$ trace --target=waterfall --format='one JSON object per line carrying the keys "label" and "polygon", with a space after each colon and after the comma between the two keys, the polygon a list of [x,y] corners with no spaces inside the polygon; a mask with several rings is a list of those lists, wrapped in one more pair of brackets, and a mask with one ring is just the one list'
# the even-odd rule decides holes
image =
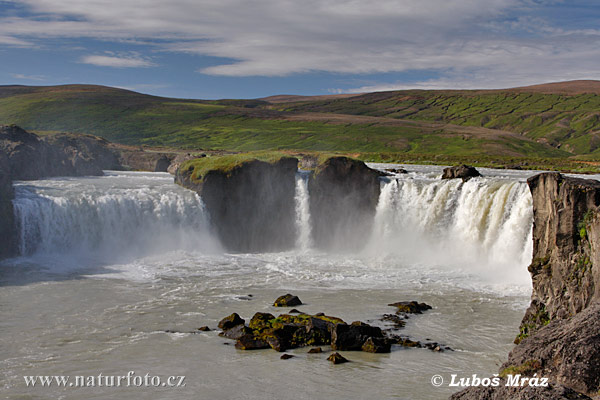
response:
{"label": "waterfall", "polygon": [[529,281],[526,266],[531,261],[532,247],[532,226],[533,216],[531,195],[525,182],[498,178],[478,178],[463,182],[459,180],[436,180],[400,178],[381,183],[382,189],[376,213],[373,233],[368,250],[377,254],[390,254],[410,262],[456,267],[467,270],[488,271],[491,279],[497,279],[499,275],[517,277],[521,281]]}
{"label": "waterfall", "polygon": [[109,256],[125,253],[141,255],[179,249],[203,249],[216,245],[209,235],[207,218],[201,199],[194,193],[174,185],[170,176],[166,174],[121,173],[99,178],[68,178],[16,183],[13,203],[19,235],[19,246],[21,255],[43,254],[91,254]]}
{"label": "waterfall", "polygon": [[308,184],[309,174],[300,170],[296,176],[295,199],[296,226],[297,236],[296,245],[298,249],[303,250],[309,249],[311,245],[311,225],[310,220],[309,197]]}

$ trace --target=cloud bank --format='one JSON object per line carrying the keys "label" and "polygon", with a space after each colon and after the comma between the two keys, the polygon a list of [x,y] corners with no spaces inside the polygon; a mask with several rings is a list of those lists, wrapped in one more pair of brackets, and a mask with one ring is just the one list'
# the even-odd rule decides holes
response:
{"label": "cloud bank", "polygon": [[[38,46],[47,38],[91,38],[109,42],[136,41],[149,45],[152,51],[188,53],[219,58],[219,64],[197,69],[199,73],[230,77],[261,76],[273,77],[316,72],[343,74],[376,74],[427,71],[438,78],[410,84],[410,87],[436,88],[447,87],[503,87],[547,81],[575,79],[598,79],[597,65],[600,61],[600,30],[575,26],[573,19],[561,24],[545,11],[561,1],[527,0],[382,0],[373,1],[351,0],[219,0],[173,0],[167,3],[162,0],[24,0],[12,2],[27,11],[0,18],[0,43]],[[154,65],[147,57],[105,55],[85,55],[80,62],[109,67],[149,67]],[[374,83],[351,89],[360,91],[407,87],[406,82]]]}

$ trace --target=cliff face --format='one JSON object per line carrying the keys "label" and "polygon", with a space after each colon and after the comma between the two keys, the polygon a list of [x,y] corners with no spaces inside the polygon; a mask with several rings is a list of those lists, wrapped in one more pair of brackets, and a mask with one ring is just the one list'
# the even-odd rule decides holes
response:
{"label": "cliff face", "polygon": [[600,218],[598,208],[600,204],[600,181],[567,177],[557,173],[544,173],[528,179],[528,183],[533,197],[534,218],[533,237],[534,242],[533,259],[529,268],[533,283],[531,304],[522,321],[519,335],[515,341],[518,345],[510,352],[507,362],[500,369],[500,375],[517,374],[550,378],[550,386],[546,388],[531,388],[505,387],[503,381],[499,387],[491,388],[472,387],[453,395],[451,399],[498,399],[511,398],[528,400],[561,398],[584,399],[597,396],[600,388],[600,262]]}
{"label": "cliff face", "polygon": [[13,195],[12,181],[10,173],[10,167],[8,157],[2,152],[0,152],[0,259],[12,256],[15,252],[15,236],[14,215],[12,203]]}
{"label": "cliff face", "polygon": [[596,210],[600,202],[600,182],[596,181],[567,177],[557,173],[545,173],[529,178],[528,183],[533,197],[534,217],[533,240],[534,247],[532,263],[529,267],[533,283],[532,302],[523,320],[521,327],[522,336],[529,334],[554,319],[565,319],[578,313],[599,298],[600,281],[599,271],[600,263],[593,261],[600,257],[599,246],[600,225],[596,217]]}
{"label": "cliff face", "polygon": [[255,252],[278,251],[293,248],[296,236],[295,217],[295,175],[297,171],[298,159],[285,157],[273,162],[254,160],[248,160],[226,169],[217,168],[210,170],[198,180],[193,177],[193,168],[178,168],[175,179],[178,184],[193,190],[200,194],[209,213],[212,224],[222,244],[229,250],[239,252]]}
{"label": "cliff face", "polygon": [[88,175],[103,175],[102,170],[119,170],[123,169],[118,156],[117,152],[110,148],[110,143],[105,139],[90,135],[62,133],[45,136],[42,140],[51,145],[60,152],[64,154],[67,160],[67,164],[73,167],[73,174],[83,176]]}
{"label": "cliff face", "polygon": [[309,181],[310,207],[313,241],[316,247],[327,249],[345,250],[350,249],[354,250],[362,248],[371,231],[380,192],[380,173],[367,167],[362,161],[355,160],[344,157],[332,157],[317,167]]}
{"label": "cliff face", "polygon": [[55,176],[69,176],[102,175],[102,169],[121,169],[117,156],[108,147],[108,142],[103,139],[86,135],[62,134],[50,135],[43,139],[16,126],[0,126],[0,152],[4,153],[8,159],[10,172],[13,180],[33,180]]}

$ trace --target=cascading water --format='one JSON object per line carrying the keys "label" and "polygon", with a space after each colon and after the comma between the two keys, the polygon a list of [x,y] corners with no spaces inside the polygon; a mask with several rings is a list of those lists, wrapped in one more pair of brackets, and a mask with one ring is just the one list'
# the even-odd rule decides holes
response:
{"label": "cascading water", "polygon": [[[427,338],[456,349],[439,355],[423,349],[405,349],[382,355],[353,352],[343,374],[323,360],[307,360],[302,349],[294,366],[294,391],[298,399],[313,399],[315,383],[323,397],[340,398],[372,397],[433,399],[446,398],[457,388],[431,386],[431,376],[448,370],[491,376],[510,350],[530,294],[528,286],[509,284],[508,279],[517,276],[529,281],[526,267],[531,253],[531,200],[525,183],[526,171],[481,172],[487,177],[468,181],[440,181],[441,167],[406,166],[412,172],[384,181],[371,236],[363,238],[367,245],[363,251],[327,254],[313,249],[307,175],[301,171],[296,178],[295,223],[280,227],[297,233],[296,249],[282,253],[225,254],[211,236],[203,203],[195,193],[175,185],[170,174],[109,172],[105,177],[62,178],[16,183],[15,204],[20,231],[21,257],[2,261],[0,268],[0,319],[3,323],[0,346],[6,354],[0,364],[4,392],[11,398],[31,398],[31,389],[23,384],[23,375],[95,375],[106,370],[122,375],[135,369],[136,375],[185,375],[187,386],[165,391],[150,387],[123,388],[103,387],[88,388],[93,398],[133,395],[146,398],[176,399],[202,396],[216,399],[233,398],[242,393],[249,399],[264,399],[266,380],[272,393],[290,391],[289,369],[279,361],[279,354],[236,351],[213,332],[198,332],[198,325],[216,326],[223,317],[235,312],[248,319],[257,311],[267,311],[275,298],[287,292],[301,296],[303,313],[325,312],[348,321],[362,320],[385,328],[379,317],[393,311],[386,304],[414,299],[432,305],[435,310],[411,318],[401,333],[421,342]],[[497,287],[480,278],[489,271],[501,271]],[[80,396],[79,392],[56,388],[49,397]]]}
{"label": "cascading water", "polygon": [[474,272],[496,281],[501,273],[504,281],[509,280],[516,283],[526,283],[530,280],[525,267],[531,261],[532,247],[532,199],[526,183],[502,178],[478,178],[467,181],[431,179],[411,175],[404,177],[394,178],[382,183],[382,189],[376,215],[369,251],[398,256],[411,263],[426,263],[430,265],[442,265]]}
{"label": "cascading water", "polygon": [[297,238],[296,245],[298,249],[303,250],[309,249],[311,245],[311,231],[310,218],[309,199],[308,184],[309,174],[304,171],[298,171],[296,178],[295,207],[296,217],[296,222]]}
{"label": "cascading water", "polygon": [[21,182],[16,184],[14,206],[19,234],[19,246],[21,255],[41,254],[91,254],[109,257],[121,254],[144,255],[176,249],[205,249],[216,246],[208,234],[208,221],[202,201],[195,193],[172,184],[172,176],[165,174],[119,173],[97,178],[74,178],[57,179],[34,182]]}

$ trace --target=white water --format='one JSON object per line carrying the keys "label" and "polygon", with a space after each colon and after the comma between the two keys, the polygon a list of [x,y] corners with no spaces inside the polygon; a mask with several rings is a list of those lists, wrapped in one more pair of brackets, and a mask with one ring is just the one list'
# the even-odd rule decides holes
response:
{"label": "white water", "polygon": [[530,280],[525,267],[531,261],[532,247],[532,223],[533,219],[531,195],[526,183],[502,178],[476,178],[464,183],[460,180],[439,180],[417,179],[413,176],[400,176],[383,183],[375,220],[374,231],[369,248],[371,252],[391,254],[404,258],[409,263],[425,263],[466,270],[490,282],[527,285]]}
{"label": "white water", "polygon": [[[455,389],[430,385],[432,374],[492,375],[505,360],[528,300],[530,285],[526,266],[530,255],[531,201],[523,181],[528,174],[514,171],[467,182],[439,182],[440,168],[407,166],[411,172],[383,184],[372,237],[365,237],[366,249],[354,254],[325,254],[311,250],[308,183],[301,174],[296,181],[296,213],[297,249],[288,252],[265,254],[226,254],[211,236],[201,200],[191,192],[174,185],[168,174],[112,173],[102,178],[69,178],[17,183],[15,204],[21,225],[21,257],[0,264],[0,318],[2,322],[0,374],[5,396],[10,399],[31,398],[95,399],[112,398],[187,399],[275,398],[289,392],[299,399],[327,398],[444,399]],[[454,352],[436,353],[420,349],[396,349],[389,355],[344,352],[353,363],[333,367],[320,355],[306,355],[306,349],[292,350],[297,358],[282,362],[274,351],[240,352],[212,331],[200,334],[165,334],[164,329],[192,330],[204,324],[214,328],[221,317],[236,312],[248,319],[255,311],[282,312],[270,306],[276,297],[290,291],[303,299],[302,311],[340,316],[347,321],[360,320],[382,325],[376,318],[392,311],[386,304],[403,300],[426,301],[435,310],[411,318],[402,333],[418,340],[433,339],[455,348]],[[24,386],[22,375],[70,375],[125,374],[130,370],[164,376],[187,375],[186,388],[167,390],[148,388],[29,389]]]}
{"label": "white water", "polygon": [[311,246],[311,226],[309,204],[309,200],[308,183],[309,175],[303,172],[299,172],[296,177],[296,184],[295,203],[297,240],[296,243],[297,248],[301,250],[308,250]]}
{"label": "white water", "polygon": [[210,237],[208,217],[201,199],[194,193],[173,185],[171,176],[167,174],[127,173],[110,173],[104,178],[66,178],[33,182],[20,182],[15,184],[15,198],[13,202],[18,229],[20,254],[26,256],[48,257],[53,255],[74,256],[78,259],[91,257],[114,260],[114,256],[129,256],[150,255],[178,249],[198,249],[208,251],[220,248],[216,241]]}

